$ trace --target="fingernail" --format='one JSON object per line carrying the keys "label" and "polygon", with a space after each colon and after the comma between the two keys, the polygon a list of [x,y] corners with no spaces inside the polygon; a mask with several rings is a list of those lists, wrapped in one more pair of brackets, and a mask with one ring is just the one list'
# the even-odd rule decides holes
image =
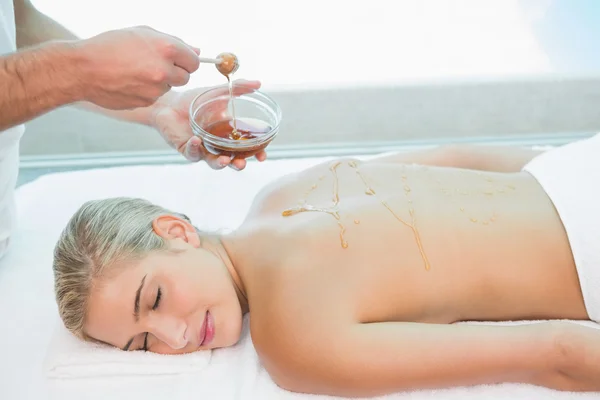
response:
{"label": "fingernail", "polygon": [[229,167],[237,171],[241,171],[240,170],[237,166],[233,164],[229,164]]}

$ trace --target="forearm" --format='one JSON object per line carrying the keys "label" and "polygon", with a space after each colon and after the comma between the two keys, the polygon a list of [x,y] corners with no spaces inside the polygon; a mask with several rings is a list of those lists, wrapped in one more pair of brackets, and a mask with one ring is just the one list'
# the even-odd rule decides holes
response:
{"label": "forearm", "polygon": [[554,337],[555,331],[552,324],[537,324],[518,326],[447,325],[391,323],[360,324],[348,337],[337,338],[335,344],[329,344],[332,348],[320,355],[321,361],[303,370],[306,376],[299,376],[301,384],[298,391],[353,397],[373,396],[408,390],[433,389],[499,383],[528,383],[533,384],[546,383],[558,376],[556,370]]}
{"label": "forearm", "polygon": [[[17,30],[17,45],[20,49],[54,40],[79,40],[78,36],[50,17],[39,11],[28,1],[20,0],[15,3],[15,10]],[[109,110],[95,105],[95,104],[82,100],[73,104],[76,108],[101,114],[109,117],[128,122],[133,122],[148,125],[150,122],[150,110],[143,108],[132,110]]]}
{"label": "forearm", "polygon": [[79,60],[76,46],[70,42],[53,42],[42,46],[32,48],[0,57],[0,132],[13,126],[26,122],[58,107],[80,100],[82,91],[79,73]]}

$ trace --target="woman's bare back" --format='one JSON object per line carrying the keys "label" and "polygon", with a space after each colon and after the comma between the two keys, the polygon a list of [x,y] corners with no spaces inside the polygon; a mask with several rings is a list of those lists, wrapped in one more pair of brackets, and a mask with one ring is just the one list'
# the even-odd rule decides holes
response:
{"label": "woman's bare back", "polygon": [[[594,379],[565,377],[562,359],[572,362],[581,354],[600,353],[600,344],[589,344],[596,334],[560,324],[537,324],[509,327],[456,324],[452,322],[545,319],[588,319],[567,237],[553,205],[534,178],[523,172],[500,173],[409,164],[387,159],[365,162],[350,159],[328,162],[277,181],[261,192],[242,226],[235,234],[237,262],[250,305],[252,338],[264,366],[278,385],[293,391],[351,396],[370,396],[399,390],[501,382],[524,382],[565,389],[587,390],[600,388]],[[519,161],[515,158],[500,158],[502,168],[513,172]],[[430,165],[440,165],[434,152],[421,154]],[[600,368],[592,364],[584,374]]]}
{"label": "woman's bare back", "polygon": [[294,286],[295,301],[319,303],[320,312],[326,309],[360,322],[397,321],[448,323],[464,320],[499,320],[560,318],[583,319],[587,318],[567,237],[551,202],[533,178],[525,173],[492,173],[460,169],[386,163],[362,163],[356,160],[342,160],[323,164],[283,180],[259,200],[244,225],[243,231],[252,231],[255,223],[269,250],[269,266],[263,273],[272,274],[276,269],[280,287]]}

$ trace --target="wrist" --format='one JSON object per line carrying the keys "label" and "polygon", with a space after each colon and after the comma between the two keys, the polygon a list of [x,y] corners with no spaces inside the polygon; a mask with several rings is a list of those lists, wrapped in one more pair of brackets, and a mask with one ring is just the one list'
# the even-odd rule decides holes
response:
{"label": "wrist", "polygon": [[167,106],[166,100],[161,97],[153,105],[127,110],[109,110],[108,114],[114,118],[128,122],[131,122],[146,126],[153,128],[156,128],[156,115]]}
{"label": "wrist", "polygon": [[83,76],[83,63],[76,42],[72,41],[54,41],[43,46],[41,50],[43,61],[40,65],[40,69],[48,71],[49,76],[45,77],[53,83],[54,91],[56,95],[61,97],[60,103],[65,104],[70,104],[84,99],[85,80]]}
{"label": "wrist", "polygon": [[120,121],[138,124],[154,128],[156,127],[155,121],[156,115],[159,111],[165,107],[165,105],[156,103],[150,106],[126,110],[119,110],[107,109],[99,106],[88,101],[80,101],[74,105],[80,109],[92,112],[106,116]]}
{"label": "wrist", "polygon": [[532,383],[560,390],[569,390],[573,389],[574,382],[571,378],[572,373],[577,366],[582,354],[584,341],[580,333],[580,327],[573,323],[561,321],[552,321],[554,322],[536,324],[538,327],[540,342],[544,348],[543,357],[536,361],[538,371]]}
{"label": "wrist", "polygon": [[92,94],[95,89],[93,85],[101,80],[102,69],[97,66],[86,44],[86,40],[75,40],[77,41],[64,42],[65,47],[61,50],[65,53],[70,65],[70,71],[73,75],[73,79],[77,96],[77,102],[86,102],[92,98]]}
{"label": "wrist", "polygon": [[169,108],[173,104],[178,93],[172,90],[171,90],[156,100],[155,103],[148,107],[146,107],[146,112],[144,116],[145,124],[154,128],[157,129],[157,122],[156,124],[157,115],[161,113],[165,108]]}

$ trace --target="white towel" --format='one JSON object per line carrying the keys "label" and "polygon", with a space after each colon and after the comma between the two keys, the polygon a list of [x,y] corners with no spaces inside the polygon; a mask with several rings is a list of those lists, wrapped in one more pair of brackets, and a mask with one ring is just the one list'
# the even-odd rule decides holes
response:
{"label": "white towel", "polygon": [[161,355],[149,352],[136,351],[126,352],[119,349],[100,344],[85,342],[70,334],[59,320],[51,341],[45,361],[46,376],[50,379],[104,378],[109,377],[165,375],[173,374],[198,373],[210,363],[211,352],[198,352],[182,355]]}
{"label": "white towel", "polygon": [[600,214],[597,209],[600,192],[597,185],[600,180],[600,133],[587,139],[578,141],[547,152],[533,159],[522,169],[533,175],[551,200],[561,220],[567,235],[581,286],[583,298],[590,320],[600,322],[600,253],[598,249],[600,230]]}

